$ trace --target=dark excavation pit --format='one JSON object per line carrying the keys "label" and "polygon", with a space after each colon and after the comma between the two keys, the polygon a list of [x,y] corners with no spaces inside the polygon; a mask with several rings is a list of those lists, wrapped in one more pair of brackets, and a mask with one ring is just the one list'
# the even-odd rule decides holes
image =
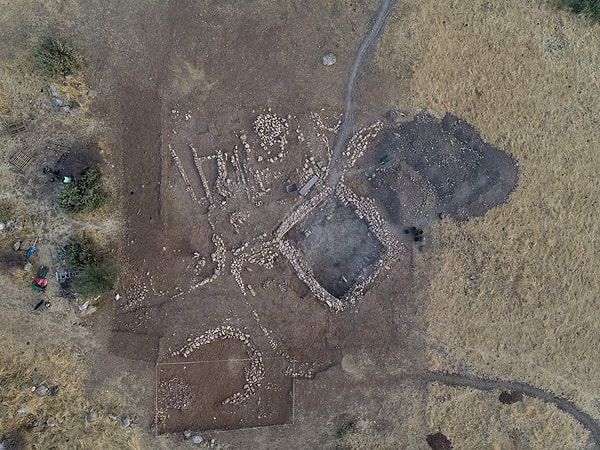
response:
{"label": "dark excavation pit", "polygon": [[358,283],[366,279],[371,275],[384,247],[375,236],[369,231],[367,223],[358,217],[353,208],[339,204],[337,200],[330,199],[290,230],[288,236],[307,260],[315,278],[321,286],[334,296],[341,299]]}

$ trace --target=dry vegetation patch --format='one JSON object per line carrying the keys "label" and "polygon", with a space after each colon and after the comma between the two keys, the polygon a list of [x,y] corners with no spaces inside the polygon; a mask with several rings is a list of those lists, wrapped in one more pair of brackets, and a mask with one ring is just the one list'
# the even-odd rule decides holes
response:
{"label": "dry vegetation patch", "polygon": [[[390,31],[383,45],[393,45],[395,32],[399,40],[407,33],[418,36],[421,56],[414,66],[412,95],[416,104],[443,115],[447,110],[473,123],[487,141],[512,153],[520,164],[520,182],[507,204],[491,211],[483,218],[459,224],[449,220],[436,223],[431,231],[433,251],[418,256],[418,270],[430,273],[427,290],[422,293],[428,303],[429,339],[448,348],[444,354],[432,350],[432,368],[454,371],[456,360],[474,374],[524,381],[571,399],[599,419],[598,396],[600,382],[594,375],[600,371],[594,343],[600,341],[600,311],[597,306],[600,266],[597,256],[600,227],[597,221],[600,160],[596,147],[600,139],[600,117],[596,109],[600,101],[600,26],[555,8],[547,1],[515,2],[422,2],[405,29]],[[441,425],[452,420],[435,408],[431,410],[432,420]],[[460,409],[462,414],[473,405],[469,404]]]}
{"label": "dry vegetation patch", "polygon": [[99,400],[88,396],[84,390],[85,373],[72,355],[53,347],[42,344],[34,346],[16,342],[11,339],[4,339],[0,352],[0,439],[20,440],[24,444],[23,448],[87,448],[132,449],[140,448],[139,433],[136,429],[122,427],[121,421],[114,421],[107,417],[107,413],[120,414],[118,402],[114,399]]}

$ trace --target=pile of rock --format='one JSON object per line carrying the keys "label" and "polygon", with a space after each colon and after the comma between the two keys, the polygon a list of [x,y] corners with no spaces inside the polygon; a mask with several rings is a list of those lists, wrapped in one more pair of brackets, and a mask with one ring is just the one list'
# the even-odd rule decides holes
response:
{"label": "pile of rock", "polygon": [[179,378],[175,377],[168,380],[161,380],[158,386],[157,399],[159,408],[165,411],[169,409],[174,409],[180,411],[189,409],[189,405],[192,398],[192,392],[190,384]]}
{"label": "pile of rock", "polygon": [[[289,125],[286,119],[274,113],[271,113],[271,107],[266,114],[259,114],[254,121],[253,126],[255,132],[258,136],[261,142],[261,147],[265,150],[277,144],[283,152],[289,132]],[[270,155],[270,150],[266,152]]]}

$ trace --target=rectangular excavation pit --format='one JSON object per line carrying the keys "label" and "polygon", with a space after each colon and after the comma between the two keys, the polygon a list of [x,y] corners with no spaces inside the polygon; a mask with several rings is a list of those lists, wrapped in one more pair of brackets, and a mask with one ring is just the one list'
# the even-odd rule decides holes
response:
{"label": "rectangular excavation pit", "polygon": [[336,196],[331,196],[292,227],[285,236],[291,243],[302,260],[297,266],[307,268],[318,284],[336,299],[345,300],[350,296],[356,286],[368,280],[375,271],[384,251],[384,246],[369,228],[368,222],[350,205],[344,205]]}

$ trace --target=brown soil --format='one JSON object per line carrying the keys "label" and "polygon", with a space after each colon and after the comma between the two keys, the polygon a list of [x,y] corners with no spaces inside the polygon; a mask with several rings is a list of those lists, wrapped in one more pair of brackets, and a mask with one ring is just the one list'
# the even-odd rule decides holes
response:
{"label": "brown soil", "polygon": [[[418,43],[435,43],[435,26],[445,30],[452,11],[441,18],[429,10],[436,1],[410,12],[399,4],[373,62],[359,85],[354,132],[382,119],[385,130],[365,140],[366,155],[345,172],[344,185],[362,197],[371,198],[386,221],[387,236],[397,244],[375,279],[342,312],[333,313],[298,276],[294,263],[279,253],[273,234],[290,212],[328,187],[323,175],[305,198],[285,191],[285,185],[309,181],[308,168],[321,174],[336,136],[334,129],[345,106],[343,94],[353,57],[379,3],[317,2],[301,5],[270,1],[182,5],[151,1],[141,5],[91,0],[84,3],[66,2],[63,9],[46,5],[39,23],[35,31],[69,30],[86,56],[88,81],[100,94],[88,111],[103,122],[83,129],[77,137],[82,146],[101,133],[114,145],[108,160],[115,172],[122,206],[122,232],[119,253],[125,267],[116,302],[108,295],[95,319],[74,319],[86,329],[61,336],[67,325],[45,320],[38,331],[15,297],[6,303],[7,321],[20,319],[28,340],[50,333],[84,359],[91,374],[90,389],[115,391],[140,417],[149,447],[170,448],[189,445],[179,436],[151,436],[155,432],[227,429],[210,433],[223,443],[243,448],[335,448],[339,423],[357,421],[356,431],[348,435],[348,445],[393,448],[404,438],[408,448],[426,448],[426,436],[459,415],[453,408],[465,398],[495,424],[502,422],[484,394],[458,393],[411,382],[402,374],[426,372],[430,365],[459,370],[467,361],[486,375],[492,349],[483,350],[474,364],[469,357],[471,348],[478,348],[480,332],[488,338],[493,318],[476,327],[469,321],[466,337],[459,322],[471,314],[466,301],[446,312],[446,272],[468,279],[470,264],[493,268],[475,249],[472,234],[461,234],[461,224],[432,221],[442,211],[461,219],[479,216],[505,200],[517,180],[512,160],[490,145],[491,160],[478,150],[489,145],[456,132],[472,131],[466,122],[447,126],[430,117],[414,124],[397,115],[383,116],[391,108],[411,112],[423,107],[454,112],[469,119],[498,148],[508,148],[535,168],[535,157],[520,152],[507,133],[500,137],[487,110],[482,118],[457,100],[465,94],[434,85],[430,100],[428,70],[444,51]],[[334,192],[286,236],[296,243],[328,293],[339,299],[372,273],[373,264],[389,246],[372,237],[365,218],[342,206],[339,192]],[[245,345],[225,340],[199,346],[186,358],[174,354],[190,340],[223,325],[245,332],[263,359],[265,374],[256,394],[238,405],[221,405],[224,398],[243,389],[250,366]],[[289,126],[282,158],[278,144],[263,146],[253,124],[258,117],[271,114],[286,120]],[[52,197],[52,185],[32,170],[21,187],[26,201]],[[512,406],[515,417],[536,416],[552,424],[550,406],[526,400]],[[19,143],[40,150],[36,165],[54,162],[64,148],[61,141],[46,149],[26,136]],[[422,254],[405,228],[416,224],[438,239]],[[73,322],[72,305],[53,300],[52,318]],[[13,85],[0,99],[3,109],[27,100]],[[483,294],[468,283],[451,284],[453,297]],[[425,158],[445,161],[466,148],[467,157],[436,168],[423,164]],[[325,51],[335,51],[338,63],[326,68],[319,60]],[[243,256],[240,285],[230,270],[239,255]],[[67,128],[55,120],[53,130],[71,146]],[[48,121],[38,120],[30,129],[38,137],[49,128]],[[434,17],[426,41],[416,37],[429,18]],[[455,247],[438,243],[455,238],[469,250],[456,251]],[[467,418],[460,434],[452,433],[453,442],[466,442]],[[51,244],[58,245],[69,228],[63,223]],[[507,362],[498,372],[528,372]],[[362,273],[354,257],[366,258],[368,270]],[[226,167],[230,182],[219,185],[221,168]],[[396,159],[382,167],[381,157],[395,152]],[[512,442],[526,442],[526,436],[514,432]],[[503,115],[502,129],[517,125]],[[455,187],[443,184],[448,177],[461,181]],[[455,74],[452,64],[446,64],[443,75]],[[348,241],[356,234],[362,235],[361,245]],[[15,44],[23,31],[12,27]],[[445,156],[429,149],[440,143]],[[522,104],[512,105],[513,122]],[[29,20],[14,11],[15,22]],[[495,110],[509,104],[495,99]],[[488,394],[498,409],[498,395]],[[33,31],[22,41],[34,42]],[[324,204],[337,207],[330,215]],[[162,381],[175,390],[160,389]],[[94,344],[82,345],[93,334]],[[49,249],[39,257],[52,258]],[[438,342],[452,346],[447,352]]]}

